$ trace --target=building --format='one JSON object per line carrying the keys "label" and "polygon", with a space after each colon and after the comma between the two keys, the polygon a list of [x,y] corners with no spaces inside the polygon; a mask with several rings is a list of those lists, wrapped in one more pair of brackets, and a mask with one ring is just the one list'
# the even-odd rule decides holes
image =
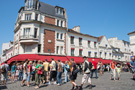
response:
{"label": "building", "polygon": [[[104,59],[105,61],[113,59],[115,60],[119,60],[118,56],[121,56],[121,54],[119,55],[119,52],[116,53],[117,50],[114,47],[120,48],[120,50],[123,50],[123,48],[117,47],[115,41],[111,42],[111,40],[113,40],[116,38],[109,39],[110,43],[105,36],[102,36],[98,37],[86,34],[81,33],[80,30],[80,26],[75,26],[74,28],[70,29],[68,27],[67,16],[66,9],[62,7],[49,5],[38,0],[25,0],[25,6],[20,8],[18,12],[18,16],[15,24],[14,37],[14,41],[12,47],[8,48],[6,52],[4,57],[6,57],[4,61],[8,60],[10,64],[12,62],[16,60],[23,60],[27,58],[34,60],[36,59],[39,60],[43,60],[46,58],[50,59],[50,58],[54,57],[56,59],[68,60],[72,57],[77,58],[78,62],[81,61],[83,56],[86,56],[90,58],[88,59],[94,58],[100,60]],[[129,51],[127,54],[127,50],[129,50],[129,46],[125,46],[129,44],[129,43],[125,41],[121,41],[122,44],[127,44],[122,47],[126,48],[126,51],[121,51],[124,55],[128,57],[129,55]],[[122,61],[124,61],[125,60],[120,60]]]}
{"label": "building", "polygon": [[128,33],[129,37],[130,43],[131,52],[132,56],[135,56],[135,31]]}
{"label": "building", "polygon": [[67,48],[66,52],[67,50],[67,55],[70,56],[76,56],[83,57],[81,56],[93,57],[98,58],[98,37],[93,36],[86,34],[80,33],[80,26],[77,26],[72,29],[68,29],[67,36],[67,43],[68,41],[67,46]]}
{"label": "building", "polygon": [[99,54],[99,57],[105,59],[112,59],[112,49],[106,37],[105,36],[101,36],[99,37],[98,37],[99,51],[98,50]]}
{"label": "building", "polygon": [[13,42],[11,41],[8,43],[3,43],[2,46],[2,51],[1,58],[1,62],[3,62],[9,59],[13,56]]}
{"label": "building", "polygon": [[25,0],[25,6],[20,8],[16,23],[14,33],[14,44],[13,51],[14,55],[23,54],[36,54],[61,55],[66,55],[66,40],[67,24],[67,19],[66,10],[63,8],[62,7],[49,5],[38,0]]}
{"label": "building", "polygon": [[[112,53],[116,56],[112,56],[114,57],[112,58],[116,57],[114,58],[117,59],[121,61],[130,61],[131,54],[130,43],[126,41],[122,40],[118,40],[118,38],[116,37],[112,38],[109,38],[108,41],[109,43],[113,48],[114,49],[119,52],[116,53],[118,54]],[[120,54],[123,53],[123,55]],[[119,54],[117,53],[120,52]],[[118,55],[118,56],[117,57],[117,55]]]}

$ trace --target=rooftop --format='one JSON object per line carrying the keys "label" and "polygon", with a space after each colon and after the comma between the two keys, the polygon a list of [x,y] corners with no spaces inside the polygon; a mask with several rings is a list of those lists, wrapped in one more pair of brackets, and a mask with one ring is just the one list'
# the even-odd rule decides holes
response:
{"label": "rooftop", "polygon": [[128,33],[128,35],[135,33],[135,31]]}

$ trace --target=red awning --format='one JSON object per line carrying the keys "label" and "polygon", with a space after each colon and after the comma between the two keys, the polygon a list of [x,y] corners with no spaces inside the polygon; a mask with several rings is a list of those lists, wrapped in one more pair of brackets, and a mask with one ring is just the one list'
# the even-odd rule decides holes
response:
{"label": "red awning", "polygon": [[109,64],[113,61],[111,60],[107,60],[103,59],[100,61],[104,64]]}
{"label": "red awning", "polygon": [[55,61],[60,60],[63,62],[68,61],[67,57],[65,56],[56,56],[50,55],[52,56],[48,55],[44,55],[32,54],[21,54],[16,56],[15,56],[9,59],[7,63],[10,64],[11,62],[18,61],[25,61],[25,59],[29,59],[31,61],[35,60],[39,60],[44,61],[46,59],[50,62],[51,62],[51,58],[53,58]]}

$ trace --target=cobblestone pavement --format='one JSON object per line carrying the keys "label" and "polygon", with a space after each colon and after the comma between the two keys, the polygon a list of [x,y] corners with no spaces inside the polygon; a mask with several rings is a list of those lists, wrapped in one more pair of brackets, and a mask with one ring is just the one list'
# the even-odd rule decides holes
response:
{"label": "cobblestone pavement", "polygon": [[[98,76],[100,77],[97,79],[93,78],[92,81],[93,86],[92,90],[135,90],[135,81],[132,80],[131,77],[132,79],[132,74],[130,73],[122,73],[121,76],[121,80],[117,81],[114,81],[109,79],[110,77],[110,73],[106,73],[102,76]],[[2,86],[0,86],[0,90],[34,90],[34,86],[31,85],[30,87],[25,86],[23,87],[20,86],[21,81],[20,83],[19,81],[11,84],[9,81],[6,87]],[[41,85],[41,88],[37,90],[70,90],[72,86],[70,83],[70,82],[67,83],[60,86],[54,85],[48,85],[50,86],[45,85]],[[78,77],[76,81],[77,84],[80,85],[82,77],[82,75],[78,74]],[[83,90],[90,90],[87,88],[88,84],[86,83],[83,88]]]}

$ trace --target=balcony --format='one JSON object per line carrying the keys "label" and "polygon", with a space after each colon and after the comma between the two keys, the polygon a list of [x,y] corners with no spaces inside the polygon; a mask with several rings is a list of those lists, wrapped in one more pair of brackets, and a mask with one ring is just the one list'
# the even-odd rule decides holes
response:
{"label": "balcony", "polygon": [[38,41],[39,38],[37,36],[33,35],[22,35],[24,36],[20,36],[20,43],[23,44],[36,44],[40,41]]}

